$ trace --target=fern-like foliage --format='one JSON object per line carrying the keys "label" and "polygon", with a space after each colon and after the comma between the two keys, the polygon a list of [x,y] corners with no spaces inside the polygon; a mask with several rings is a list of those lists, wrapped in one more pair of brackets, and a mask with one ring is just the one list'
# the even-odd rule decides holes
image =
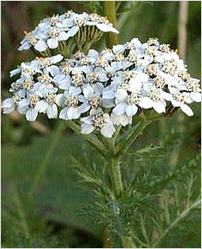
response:
{"label": "fern-like foliage", "polygon": [[[103,232],[107,229],[108,233],[107,240],[114,241],[113,247],[119,246],[122,237],[132,236],[136,247],[150,248],[151,247],[168,247],[183,247],[188,243],[183,240],[186,236],[196,236],[196,243],[189,246],[193,247],[199,243],[199,225],[196,221],[200,216],[199,210],[200,204],[199,192],[200,180],[199,174],[200,170],[200,155],[197,154],[187,162],[181,160],[179,164],[174,166],[169,164],[173,146],[182,142],[177,135],[174,140],[173,136],[169,137],[165,136],[164,140],[158,146],[148,145],[140,149],[136,148],[133,152],[128,152],[127,157],[125,157],[121,166],[124,184],[124,189],[121,194],[114,194],[111,190],[111,186],[109,180],[105,175],[110,174],[110,169],[103,159],[93,159],[94,163],[88,161],[89,155],[97,155],[85,147],[83,149],[86,161],[73,158],[74,165],[79,176],[82,182],[87,183],[87,186],[94,190],[94,198],[92,202],[86,204],[81,213],[97,224],[102,224]],[[194,226],[194,230],[184,228]],[[174,237],[173,233],[178,235]]]}

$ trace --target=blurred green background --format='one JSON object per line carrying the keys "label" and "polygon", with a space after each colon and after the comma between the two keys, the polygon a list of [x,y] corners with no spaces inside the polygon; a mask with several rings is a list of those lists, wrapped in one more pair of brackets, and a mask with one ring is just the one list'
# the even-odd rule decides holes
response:
{"label": "blurred green background", "polygon": [[[10,115],[2,115],[2,247],[102,247],[103,227],[92,223],[82,213],[82,207],[92,199],[92,191],[80,188],[78,180],[72,169],[72,155],[83,158],[78,152],[84,147],[89,152],[86,161],[101,160],[91,153],[85,142],[66,129],[60,128],[56,120],[49,120],[42,116],[35,123],[30,125],[23,117],[14,112]],[[12,81],[9,77],[9,71],[22,62],[31,60],[34,56],[29,52],[20,52],[16,51],[23,36],[24,30],[31,31],[40,20],[54,14],[60,14],[71,9],[76,12],[96,12],[103,14],[103,2],[81,2],[59,1],[39,2],[35,1],[19,2],[4,2],[0,4],[2,8],[2,24],[1,29],[2,39],[1,70],[2,90],[2,99],[8,96],[8,90]],[[151,37],[158,37],[162,43],[169,43],[173,49],[178,47],[178,22],[179,2],[172,1],[162,2],[128,2],[117,2],[117,13],[120,44],[128,41],[134,37],[138,37],[143,43]],[[178,112],[172,117],[155,124],[148,129],[141,138],[141,144],[151,143],[156,144],[163,140],[166,134],[172,133],[173,139],[179,141],[172,145],[172,149],[169,159],[174,166],[179,162],[185,162],[200,151],[200,105],[192,104],[195,115],[191,119]],[[200,30],[201,18],[201,2],[189,2],[187,33],[187,42],[186,63],[190,72],[193,77],[200,78],[201,38]],[[200,244],[199,237],[195,234],[190,236],[188,241],[179,241],[173,247],[193,247]],[[105,37],[94,46],[98,49],[105,48]],[[31,193],[34,197],[34,201],[29,197],[30,189],[36,181]],[[30,236],[32,240],[27,240]]]}

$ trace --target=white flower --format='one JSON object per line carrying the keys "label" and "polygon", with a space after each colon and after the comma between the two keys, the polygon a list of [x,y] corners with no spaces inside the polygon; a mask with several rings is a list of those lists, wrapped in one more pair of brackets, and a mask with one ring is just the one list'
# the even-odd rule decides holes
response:
{"label": "white flower", "polygon": [[84,101],[84,97],[81,94],[81,90],[82,89],[71,86],[68,90],[64,92],[63,96],[58,104],[59,105],[63,107],[65,107],[60,111],[59,118],[66,120],[78,119],[83,111],[85,111],[86,110],[82,110],[82,104],[80,104]]}
{"label": "white flower", "polygon": [[8,98],[4,100],[2,104],[3,113],[10,113],[10,112],[14,111],[16,104],[14,98]]}
{"label": "white flower", "polygon": [[129,116],[125,113],[118,115],[114,112],[112,112],[110,118],[111,116],[111,119],[114,125],[120,125],[125,126],[129,124],[132,124],[132,116]]}
{"label": "white flower", "polygon": [[47,40],[47,44],[49,48],[54,49],[58,47],[60,41],[64,41],[68,39],[70,36],[69,37],[68,32],[64,32],[67,30],[63,29],[61,31],[61,29],[54,27],[50,27],[49,32],[49,38]]}
{"label": "white flower", "polygon": [[97,13],[92,13],[94,14],[89,15],[88,20],[86,23],[86,25],[92,26],[94,25],[100,30],[104,32],[110,32],[119,33],[119,31],[115,29],[112,25],[107,19],[106,17],[102,17],[96,14]]}
{"label": "white flower", "polygon": [[31,64],[31,68],[36,72],[41,72],[42,69],[44,69],[52,74],[52,76],[57,74],[59,69],[57,68],[59,67],[55,66],[54,65],[63,60],[63,56],[60,54],[50,57],[42,58],[44,57],[38,57],[29,64]]}
{"label": "white flower", "polygon": [[54,56],[45,58],[39,57],[38,57],[30,62],[23,62],[18,68],[11,71],[10,72],[10,77],[14,76],[17,74],[21,74],[21,76],[23,79],[27,78],[32,79],[34,74],[44,72],[49,73],[53,76],[59,73],[59,70],[57,66],[54,65],[63,60],[63,56],[59,54]]}
{"label": "white flower", "polygon": [[47,49],[47,45],[45,41],[41,39],[35,30],[33,32],[27,33],[25,31],[26,36],[25,37],[21,42],[21,46],[18,49],[19,51],[26,50],[32,47],[33,46],[35,50],[40,51],[38,52],[42,52],[46,50]]}
{"label": "white flower", "polygon": [[15,69],[10,71],[10,77],[14,77],[13,76],[20,73],[21,72],[21,68],[17,68]]}
{"label": "white flower", "polygon": [[99,23],[95,25],[97,26],[96,27],[103,32],[110,32],[117,33],[118,35],[119,31],[114,28],[111,23],[107,24],[108,23]]}
{"label": "white flower", "polygon": [[42,74],[38,76],[37,81],[34,85],[33,88],[33,90],[38,96],[43,97],[47,96],[49,94],[53,94],[57,92],[58,90],[58,88],[53,85],[52,82],[52,77],[51,77],[47,74]]}
{"label": "white flower", "polygon": [[190,97],[190,94],[186,92],[182,92],[182,93],[177,90],[178,89],[172,88],[171,91],[172,95],[171,102],[174,107],[180,107],[180,108],[185,114],[189,116],[193,116],[193,113],[192,109],[186,104],[189,104],[193,102]]}
{"label": "white flower", "polygon": [[200,82],[199,80],[192,78],[191,78],[187,80],[186,83],[186,90],[188,90],[190,94],[191,95],[189,95],[192,100],[196,102],[201,102],[201,91],[199,82]]}
{"label": "white flower", "polygon": [[[127,94],[127,92],[123,89],[118,89],[117,91],[116,98],[118,102],[119,100],[120,102],[114,107],[113,112],[114,113],[117,115],[121,115],[126,113],[129,116],[133,116],[137,113],[138,109],[138,106],[137,106],[140,101],[140,97],[139,95],[135,93]],[[120,100],[118,95],[122,95],[122,97],[121,102]]]}
{"label": "white flower", "polygon": [[59,88],[64,90],[68,90],[72,82],[71,79],[70,75],[60,74],[57,75],[53,78],[53,82],[57,85],[58,85]]}
{"label": "white flower", "polygon": [[127,71],[123,72],[122,77],[118,79],[121,80],[118,85],[118,88],[115,94],[115,99],[116,105],[113,110],[113,114],[114,113],[119,116],[125,114],[132,117],[133,116],[137,113],[138,109],[138,105],[141,99],[141,94],[142,82],[148,78],[145,74],[137,74],[134,72]]}
{"label": "white flower", "polygon": [[90,111],[90,116],[84,118],[80,118],[83,123],[81,125],[81,133],[84,134],[89,134],[95,130],[100,131],[102,135],[108,138],[110,138],[112,137],[114,132],[115,132],[115,127],[114,127],[109,115],[110,114],[104,113],[103,113],[101,109],[96,110],[94,109]]}
{"label": "white flower", "polygon": [[36,105],[36,110],[40,113],[47,113],[48,118],[50,119],[57,118],[58,114],[58,109],[57,104],[60,105],[62,100],[62,94],[57,95],[55,94],[48,94],[45,98],[45,99],[40,100]]}
{"label": "white flower", "polygon": [[139,106],[145,109],[154,108],[155,111],[159,113],[161,113],[165,112],[166,104],[165,100],[169,101],[171,99],[171,95],[165,92],[160,89],[158,89],[154,87],[153,87],[149,89],[149,90],[146,94],[146,96],[143,96],[140,101],[139,104]]}
{"label": "white flower", "polygon": [[83,93],[85,98],[84,102],[87,110],[91,109],[90,108],[94,109],[98,109],[101,105],[102,104],[101,93],[97,87],[97,89],[92,87],[93,86],[87,85],[84,87],[83,88]]}
{"label": "white flower", "polygon": [[28,98],[20,100],[18,104],[18,105],[17,109],[19,113],[24,114],[26,115],[26,119],[29,121],[35,121],[38,115],[38,110],[36,109],[36,105],[39,101],[40,100],[39,96],[32,94],[34,95],[29,95]]}
{"label": "white flower", "polygon": [[[18,68],[11,71],[10,76],[19,75],[18,79],[12,82],[10,91],[14,96],[3,101],[2,106],[4,113],[9,113],[17,107],[18,112],[26,115],[27,120],[35,121],[39,113],[45,113],[49,119],[58,118],[58,111],[60,119],[82,121],[81,128],[81,133],[88,134],[94,131],[98,131],[107,138],[111,138],[115,130],[114,125],[120,125],[124,126],[132,124],[133,116],[138,115],[139,110],[152,108],[158,113],[165,113],[167,102],[174,107],[178,107],[189,116],[194,115],[188,104],[201,101],[201,92],[199,80],[191,77],[184,63],[174,51],[170,49],[169,44],[160,44],[157,38],[152,38],[143,44],[135,37],[131,42],[121,45],[116,45],[111,49],[105,49],[101,52],[90,49],[86,55],[82,52],[78,51],[69,58],[63,61],[63,56],[59,54],[51,57],[38,57],[30,62],[23,62]],[[22,45],[26,48],[31,47],[37,50],[41,40],[48,46],[52,49],[66,45],[64,41],[78,34],[77,41],[81,40],[84,31],[84,45],[91,35],[100,36],[101,32],[116,32],[106,19],[95,14],[90,15],[86,13],[76,14],[70,11],[62,15],[58,15],[45,19],[23,40]],[[51,52],[47,50],[43,55]]]}
{"label": "white flower", "polygon": [[33,31],[29,33],[25,32],[25,38],[21,41],[20,46],[18,50],[26,50],[33,47],[37,51],[42,52],[48,49],[55,49],[59,47],[59,42],[66,41],[71,37],[73,37],[80,31],[82,27],[89,26],[89,27],[94,26],[99,30],[103,32],[113,32],[118,33],[118,32],[107,19],[96,14],[92,15],[86,14],[88,13],[77,14],[73,12],[69,12],[62,15],[56,15],[45,19],[41,21]]}

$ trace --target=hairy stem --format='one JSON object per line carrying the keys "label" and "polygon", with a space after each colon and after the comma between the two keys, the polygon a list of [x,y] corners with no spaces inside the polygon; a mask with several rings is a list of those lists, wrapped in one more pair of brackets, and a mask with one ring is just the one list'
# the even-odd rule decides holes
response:
{"label": "hairy stem", "polygon": [[104,231],[104,232],[103,247],[106,248],[112,248],[113,246],[111,239],[109,237],[109,231],[107,230],[109,230],[108,226],[107,226]]}
{"label": "hairy stem", "polygon": [[135,245],[131,237],[129,236],[124,236],[122,239],[123,247],[126,248],[135,248]]}
{"label": "hairy stem", "polygon": [[[121,173],[120,166],[121,163],[120,158],[114,155],[111,155],[109,160],[111,168],[112,176],[111,174],[114,190],[116,193],[116,194],[120,195],[123,190],[123,186]],[[134,243],[130,235],[128,235],[122,234],[121,239],[123,248],[135,248]],[[108,236],[107,235],[107,229],[105,232],[105,236],[104,245],[109,245],[109,241],[105,241],[106,239],[109,240]],[[113,244],[113,240],[111,243]]]}
{"label": "hairy stem", "polygon": [[120,163],[119,158],[113,157],[112,157],[110,161],[111,165],[112,174],[114,187],[117,194],[120,194],[122,192],[123,188],[122,180],[121,178]]}
{"label": "hairy stem", "polygon": [[[114,1],[104,1],[104,12],[108,19],[113,25],[116,29],[117,25],[116,10],[116,2]],[[114,33],[111,32],[106,34],[107,40],[107,46],[111,48],[113,45],[118,44],[118,35]]]}

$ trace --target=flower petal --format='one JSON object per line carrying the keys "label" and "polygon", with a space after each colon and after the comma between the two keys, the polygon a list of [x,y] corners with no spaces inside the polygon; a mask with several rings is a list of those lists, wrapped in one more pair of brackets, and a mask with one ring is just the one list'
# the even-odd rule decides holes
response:
{"label": "flower petal", "polygon": [[148,97],[145,97],[141,98],[141,99],[138,105],[143,108],[146,109],[148,109],[152,107],[153,105],[153,101]]}
{"label": "flower petal", "polygon": [[126,114],[129,116],[133,116],[137,113],[138,109],[139,108],[135,105],[128,105],[126,108]]}
{"label": "flower petal", "polygon": [[51,63],[55,64],[56,63],[60,62],[63,58],[64,57],[60,54],[56,55],[51,57]]}
{"label": "flower petal", "polygon": [[116,97],[116,99],[118,103],[126,100],[128,96],[127,91],[123,89],[118,89],[115,95]]}
{"label": "flower petal", "polygon": [[153,105],[154,110],[159,113],[161,113],[165,112],[165,106],[164,102],[160,101],[156,102],[154,102]]}
{"label": "flower petal", "polygon": [[117,114],[117,115],[121,115],[121,114],[125,113],[126,109],[126,104],[124,103],[120,103],[114,107],[113,112]]}
{"label": "flower petal", "polygon": [[190,97],[193,101],[197,102],[201,102],[201,93],[197,92],[192,92],[190,93]]}
{"label": "flower petal", "polygon": [[111,114],[111,119],[113,123],[113,124],[117,125],[121,125],[125,126],[129,124],[132,124],[132,116],[128,116],[125,114],[119,115],[119,116],[114,113]]}
{"label": "flower petal", "polygon": [[21,99],[23,100],[19,101],[18,105],[17,110],[19,113],[24,114],[29,110],[29,101],[26,99]]}
{"label": "flower petal", "polygon": [[67,40],[69,37],[69,35],[65,32],[63,31],[59,33],[58,40],[61,41]]}
{"label": "flower petal", "polygon": [[35,121],[38,115],[38,110],[37,112],[34,108],[30,108],[26,113],[26,118],[27,120],[32,122]]}
{"label": "flower petal", "polygon": [[14,77],[13,76],[20,73],[22,71],[20,70],[22,69],[18,68],[16,69],[15,69],[11,71],[10,72],[10,77]]}
{"label": "flower petal", "polygon": [[92,49],[91,48],[88,52],[88,57],[93,57],[91,58],[97,59],[99,55],[99,54],[96,50]]}
{"label": "flower petal", "polygon": [[114,45],[112,49],[112,50],[116,55],[116,53],[120,53],[124,52],[125,48],[125,46],[123,45]]}
{"label": "flower petal", "polygon": [[60,112],[59,117],[61,119],[68,120],[68,107],[63,108]]}
{"label": "flower petal", "polygon": [[83,93],[86,99],[88,99],[93,96],[94,92],[94,89],[89,85],[87,85],[87,86],[83,88]]}
{"label": "flower petal", "polygon": [[56,103],[58,106],[62,106],[64,103],[64,95],[62,94],[58,94],[56,97]]}
{"label": "flower petal", "polygon": [[102,95],[103,99],[113,99],[115,96],[114,90],[106,90],[104,91],[103,92],[103,97]]}
{"label": "flower petal", "polygon": [[58,114],[58,110],[56,104],[51,104],[53,105],[48,105],[47,111],[47,115],[49,119],[52,119],[57,118]]}
{"label": "flower petal", "polygon": [[53,38],[49,38],[51,39],[48,39],[47,43],[49,48],[54,49],[58,47],[58,40]]}
{"label": "flower petal", "polygon": [[102,23],[98,23],[97,25],[96,23],[96,27],[102,31],[105,32],[111,32],[118,33],[120,32],[111,26],[107,24]]}
{"label": "flower petal", "polygon": [[39,103],[38,101],[35,107],[36,110],[40,113],[45,113],[48,107],[48,103],[44,100],[40,100]]}
{"label": "flower petal", "polygon": [[50,76],[54,76],[53,77],[59,74],[60,72],[59,68],[57,66],[53,65],[52,65],[46,69],[47,71],[48,72],[52,75]]}
{"label": "flower petal", "polygon": [[108,124],[104,124],[104,125],[101,129],[100,131],[102,135],[108,138],[111,138],[112,137],[114,132],[115,132],[115,129],[113,125],[106,123]]}
{"label": "flower petal", "polygon": [[105,82],[109,79],[105,73],[99,73],[99,74],[98,78],[100,82]]}
{"label": "flower petal", "polygon": [[77,26],[75,26],[69,29],[71,30],[68,31],[68,35],[69,37],[73,37],[79,30],[79,27]]}
{"label": "flower petal", "polygon": [[93,125],[84,123],[82,124],[81,125],[81,133],[84,134],[90,134],[94,129]]}
{"label": "flower petal", "polygon": [[90,108],[90,104],[88,102],[84,102],[80,107],[79,105],[79,111],[80,113],[84,113],[88,111]]}
{"label": "flower petal", "polygon": [[70,107],[68,110],[68,118],[69,120],[76,119],[80,117],[81,113],[80,113],[78,108]]}
{"label": "flower petal", "polygon": [[3,113],[8,113],[12,112],[15,108],[15,104],[13,98],[8,98],[4,100],[2,104]]}
{"label": "flower petal", "polygon": [[189,116],[193,116],[194,114],[192,110],[188,105],[184,104],[180,105],[181,110],[187,115]]}
{"label": "flower petal", "polygon": [[48,46],[47,45],[45,41],[39,40],[34,47],[37,51],[41,52],[46,50]]}

